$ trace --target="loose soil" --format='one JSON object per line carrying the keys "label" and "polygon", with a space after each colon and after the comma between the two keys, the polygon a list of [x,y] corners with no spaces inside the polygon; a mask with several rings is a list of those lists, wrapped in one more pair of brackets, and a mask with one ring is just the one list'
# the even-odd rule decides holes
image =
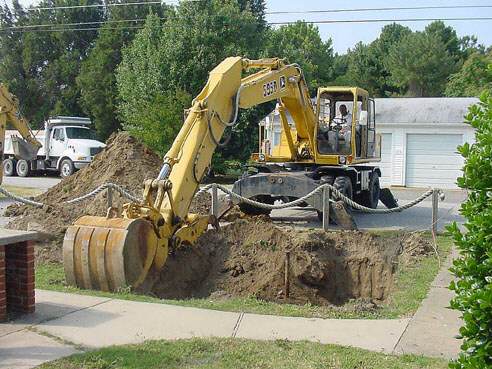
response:
{"label": "loose soil", "polygon": [[[81,196],[90,192],[100,185],[109,182],[118,184],[134,195],[140,196],[144,180],[150,178],[156,178],[162,165],[162,159],[156,154],[125,132],[114,133],[108,140],[106,148],[94,158],[90,165],[78,171],[73,175],[65,179],[38,197],[34,200],[47,204],[41,208],[28,205],[11,205],[6,211],[5,216],[16,217],[6,227],[23,230],[35,230],[43,233],[48,237],[37,250],[37,262],[62,261],[61,247],[66,228],[81,216],[88,215],[105,216],[107,211],[107,195],[105,190],[92,198],[75,204],[61,204],[61,202]],[[210,207],[206,194],[192,204],[192,211],[205,214]],[[113,206],[120,207],[129,200],[120,196],[117,192],[113,190]]]}
{"label": "loose soil", "polygon": [[[284,230],[261,218],[239,219],[218,231],[210,230],[203,235],[195,246],[184,247],[174,252],[169,258],[157,281],[151,289],[151,293],[161,298],[174,299],[214,297],[218,298],[236,296],[246,297],[251,296],[270,301],[300,304],[310,303],[320,305],[341,305],[352,299],[359,299],[377,304],[385,301],[391,291],[399,257],[406,261],[430,253],[432,248],[427,240],[419,234],[385,237],[358,231],[325,232],[321,230]],[[290,255],[289,280],[290,294],[285,298],[285,268],[287,251]]]}

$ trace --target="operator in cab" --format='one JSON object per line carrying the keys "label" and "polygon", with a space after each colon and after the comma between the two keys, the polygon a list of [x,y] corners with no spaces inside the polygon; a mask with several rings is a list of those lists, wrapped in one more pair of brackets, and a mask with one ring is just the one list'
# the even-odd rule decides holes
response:
{"label": "operator in cab", "polygon": [[349,113],[347,108],[345,104],[341,104],[339,107],[339,112],[340,113],[335,116],[335,122],[341,124],[341,129],[340,134],[344,134],[351,131],[352,121],[352,115]]}

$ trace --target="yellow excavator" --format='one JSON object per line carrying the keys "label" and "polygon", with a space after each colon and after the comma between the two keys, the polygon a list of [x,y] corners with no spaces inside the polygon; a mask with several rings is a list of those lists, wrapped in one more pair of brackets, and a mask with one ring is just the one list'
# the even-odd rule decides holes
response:
{"label": "yellow excavator", "polygon": [[[379,139],[375,132],[374,103],[361,88],[339,87],[319,88],[316,102],[312,100],[301,69],[295,64],[288,64],[277,58],[254,60],[230,56],[211,71],[206,85],[195,99],[182,127],[167,154],[158,178],[144,181],[143,202],[125,204],[121,215],[104,217],[83,216],[68,228],[64,239],[63,254],[67,282],[82,288],[114,291],[129,286],[135,288],[142,284],[150,273],[159,273],[166,262],[169,252],[184,243],[193,244],[209,225],[218,222],[213,216],[189,214],[189,207],[202,179],[210,166],[212,156],[226,128],[235,125],[239,108],[247,108],[270,101],[278,101],[283,134],[277,147],[254,154],[256,172],[244,177],[234,185],[234,190],[246,197],[271,202],[277,199],[289,199],[303,196],[311,189],[324,183],[336,184],[347,195],[362,199],[365,204],[375,208],[379,195],[379,169],[367,163],[379,160]],[[321,199],[307,200],[317,210],[322,210]],[[246,211],[256,212],[254,208],[244,207]],[[337,110],[344,109],[345,114],[338,114]]]}
{"label": "yellow excavator", "polygon": [[[12,94],[11,94],[6,86],[0,83],[0,164],[1,164],[5,147],[5,134],[8,123],[12,124],[15,129],[19,132],[22,138],[14,136],[11,141],[13,146],[13,151],[17,159],[32,160],[37,156],[38,151],[43,145],[37,140],[32,132],[27,121],[20,113],[18,99]],[[0,165],[0,184],[2,183],[3,171],[3,166]]]}

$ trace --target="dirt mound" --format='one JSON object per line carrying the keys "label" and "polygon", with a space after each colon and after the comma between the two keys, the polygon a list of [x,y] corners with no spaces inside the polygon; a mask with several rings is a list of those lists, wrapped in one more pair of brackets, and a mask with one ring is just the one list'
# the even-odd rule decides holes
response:
{"label": "dirt mound", "polygon": [[[79,217],[85,214],[92,215],[105,215],[107,207],[107,202],[105,190],[94,198],[75,204],[67,205],[60,202],[84,195],[98,186],[107,182],[112,182],[122,186],[134,194],[140,195],[143,180],[147,178],[155,178],[161,166],[161,160],[158,156],[125,132],[120,132],[112,135],[107,142],[107,146],[101,153],[97,154],[91,164],[65,179],[42,195],[38,196],[35,200],[48,204],[41,208],[25,205],[14,205],[8,208],[6,215],[17,217],[7,226],[18,229],[32,229],[41,230],[51,234],[57,239],[63,237],[66,227]],[[115,207],[129,201],[121,198],[116,192],[113,197]]]}
{"label": "dirt mound", "polygon": [[[320,230],[295,231],[279,229],[271,223],[256,219],[255,221],[240,219],[218,231],[210,230],[203,235],[195,246],[181,248],[171,255],[153,288],[152,293],[162,298],[178,298],[234,296],[254,296],[265,300],[298,303],[331,304],[340,305],[351,299],[365,299],[376,302],[382,302],[387,298],[393,284],[393,278],[400,253],[409,247],[405,241],[402,245],[400,237],[385,237],[357,231],[324,232]],[[286,251],[290,252],[290,290],[289,299],[285,298],[284,282]]]}

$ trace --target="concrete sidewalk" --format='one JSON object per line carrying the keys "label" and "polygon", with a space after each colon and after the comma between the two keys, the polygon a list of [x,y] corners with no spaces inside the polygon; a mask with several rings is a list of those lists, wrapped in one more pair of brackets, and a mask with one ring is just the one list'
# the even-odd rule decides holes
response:
{"label": "concrete sidewalk", "polygon": [[147,303],[37,290],[37,312],[27,320],[20,320],[13,323],[0,325],[0,369],[29,368],[47,361],[72,354],[80,350],[99,348],[111,345],[138,343],[153,339],[173,339],[197,337],[234,337],[264,340],[284,339],[293,340],[303,340],[357,347],[379,352],[392,353],[408,324],[409,319],[377,320],[318,319],[270,316],[254,314],[226,312],[154,303]]}
{"label": "concrete sidewalk", "polygon": [[448,359],[456,358],[459,354],[462,341],[454,337],[458,335],[462,323],[460,312],[449,308],[450,301],[454,296],[454,292],[448,289],[452,276],[448,269],[451,266],[452,260],[459,256],[455,248],[453,252],[443,264],[441,270],[436,277],[427,296],[413,317],[395,349],[395,353],[400,354],[418,354],[433,357],[440,357]]}
{"label": "concrete sidewalk", "polygon": [[38,290],[36,292],[36,314],[9,324],[0,324],[0,369],[20,369],[29,368],[83,350],[92,349],[113,345],[138,343],[153,339],[175,339],[197,337],[234,337],[263,340],[287,339],[300,340],[351,346],[384,353],[408,353],[449,359],[456,357],[459,352],[460,341],[454,338],[461,323],[458,312],[447,309],[452,294],[447,288],[452,275],[447,271],[451,262],[450,257],[436,278],[427,297],[413,318],[388,320],[329,319],[287,317],[209,310],[154,303],[139,302]]}

